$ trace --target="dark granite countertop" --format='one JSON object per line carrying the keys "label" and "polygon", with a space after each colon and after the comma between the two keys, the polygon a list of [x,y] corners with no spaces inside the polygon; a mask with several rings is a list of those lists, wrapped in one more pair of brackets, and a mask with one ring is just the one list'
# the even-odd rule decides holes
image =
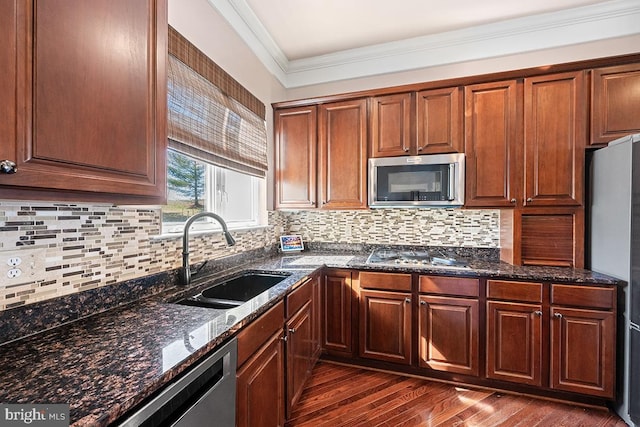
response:
{"label": "dark granite countertop", "polygon": [[[387,267],[373,266],[366,263],[368,251],[313,252],[273,257],[244,264],[217,273],[217,279],[245,270],[272,272],[287,271],[290,276],[263,294],[232,310],[222,310],[185,306],[169,303],[185,293],[184,288],[173,286],[161,293],[0,346],[0,403],[69,403],[72,424],[78,426],[91,425],[104,426],[116,420],[204,356],[282,298],[287,292],[323,266],[352,269],[501,278],[507,279],[615,285],[619,283],[616,279],[584,270],[549,267],[520,267],[481,258],[468,260],[471,268],[467,270],[433,267]],[[203,286],[195,282],[194,288]]]}

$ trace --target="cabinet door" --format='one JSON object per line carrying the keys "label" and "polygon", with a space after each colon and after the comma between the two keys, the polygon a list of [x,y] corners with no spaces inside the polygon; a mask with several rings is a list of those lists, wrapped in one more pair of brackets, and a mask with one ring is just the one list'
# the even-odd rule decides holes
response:
{"label": "cabinet door", "polygon": [[360,340],[359,353],[360,357],[410,365],[412,352],[411,347],[411,310],[412,302],[410,293],[404,293],[380,291],[364,291],[360,291]]}
{"label": "cabinet door", "polygon": [[427,296],[420,296],[419,321],[419,366],[426,368],[475,376],[479,376],[479,337],[478,333],[479,323],[478,300],[470,299]]}
{"label": "cabinet door", "polygon": [[557,74],[535,77],[525,79],[524,88],[525,161],[525,206],[578,206],[582,204],[583,196],[583,186],[584,150],[586,138],[587,116],[588,112],[585,93],[584,72]]}
{"label": "cabinet door", "polygon": [[416,98],[417,143],[416,154],[450,153],[455,152],[463,152],[463,134],[462,130],[463,120],[462,116],[463,110],[461,88],[450,88],[421,91],[417,93]]}
{"label": "cabinet door", "polygon": [[[24,109],[24,84],[22,80],[26,71],[26,39],[27,35],[25,13],[22,6],[25,2],[11,1],[1,1],[0,6],[0,35],[3,45],[0,51],[0,108],[0,155],[0,161],[8,160],[14,163],[17,161],[16,150],[16,141],[25,137],[24,114],[17,114]],[[0,185],[6,184],[11,177],[0,173]],[[13,180],[18,180],[14,175]]]}
{"label": "cabinet door", "polygon": [[320,356],[322,349],[322,296],[321,277],[319,276],[313,278],[313,294],[312,305],[313,303],[312,312],[313,330],[312,334],[313,340],[313,356],[312,365],[315,365]]}
{"label": "cabinet door", "polygon": [[555,389],[610,398],[614,398],[615,359],[615,317],[614,312],[551,307],[551,387]]}
{"label": "cabinet door", "polygon": [[542,386],[542,305],[536,305],[488,301],[487,306],[487,378],[502,380],[538,386]]}
{"label": "cabinet door", "polygon": [[465,205],[469,207],[511,207],[522,203],[522,187],[521,162],[522,150],[519,136],[521,135],[521,123],[517,90],[518,86],[516,80],[465,86],[465,137],[466,171]]}
{"label": "cabinet door", "polygon": [[591,110],[591,136],[590,141],[591,145],[605,144],[614,139],[633,133],[640,132],[640,87],[640,64],[625,65],[595,69],[592,72],[591,90],[592,95]]}
{"label": "cabinet door", "polygon": [[291,415],[291,410],[301,395],[304,387],[305,382],[311,373],[313,354],[313,347],[312,336],[313,332],[312,319],[312,302],[308,301],[286,324],[287,342],[287,415]]}
{"label": "cabinet door", "polygon": [[323,325],[323,349],[331,353],[336,353],[342,355],[351,356],[353,351],[351,328],[352,328],[352,280],[350,271],[336,270],[328,270],[323,278],[322,289],[322,297],[323,311],[322,315]]}
{"label": "cabinet door", "polygon": [[328,209],[354,209],[367,207],[366,187],[367,137],[366,117],[367,119],[366,99],[323,104],[319,108],[319,154],[320,180],[319,191],[321,207]]}
{"label": "cabinet door", "polygon": [[276,209],[285,208],[316,208],[316,186],[317,168],[316,164],[317,142],[316,130],[317,118],[315,106],[285,109],[275,111],[275,177]]}
{"label": "cabinet door", "polygon": [[[21,85],[19,95],[24,97],[26,108],[20,114],[19,124],[24,127],[16,139],[14,158],[18,166],[18,173],[2,177],[1,185],[12,186],[7,191],[7,196],[26,197],[25,189],[50,189],[60,193],[34,192],[40,198],[69,198],[69,190],[84,192],[86,196],[75,196],[77,200],[92,200],[127,201],[127,195],[139,200],[164,202],[166,173],[166,92],[167,18],[166,1],[95,0],[90,2],[69,0],[36,2],[22,2],[19,19],[26,15],[29,20],[29,43],[24,43],[24,35],[20,35],[17,53],[20,63],[26,56],[31,67],[18,70]],[[99,196],[109,192],[117,196]]]}
{"label": "cabinet door", "polygon": [[410,132],[411,120],[411,94],[395,94],[385,96],[375,97],[371,99],[370,133],[371,137],[370,157],[398,156],[409,154],[411,146],[411,136]]}
{"label": "cabinet door", "polygon": [[237,427],[276,426],[284,426],[285,421],[284,382],[285,375],[284,368],[284,348],[282,338],[282,331],[280,330],[269,339],[237,372],[237,410],[236,423]]}

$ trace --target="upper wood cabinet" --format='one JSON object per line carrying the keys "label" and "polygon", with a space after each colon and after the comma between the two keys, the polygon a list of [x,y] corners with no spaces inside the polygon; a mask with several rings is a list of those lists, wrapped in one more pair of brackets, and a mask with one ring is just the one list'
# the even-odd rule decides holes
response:
{"label": "upper wood cabinet", "polygon": [[584,162],[588,110],[584,72],[578,72],[554,74],[524,79],[524,123],[525,169],[524,202],[525,206],[580,206],[583,200]]}
{"label": "upper wood cabinet", "polygon": [[287,208],[316,208],[316,200],[317,166],[316,160],[317,148],[317,107],[313,106],[275,110],[275,205],[276,209]]}
{"label": "upper wood cabinet", "polygon": [[631,64],[626,65],[592,69],[591,80],[591,130],[590,145],[603,145],[614,139],[633,133],[640,132],[640,72],[640,64]]}
{"label": "upper wood cabinet", "polygon": [[371,99],[370,134],[370,157],[400,156],[409,154],[411,150],[416,147],[411,140],[411,94],[407,93],[375,97]]}
{"label": "upper wood cabinet", "polygon": [[318,113],[318,139],[319,195],[320,207],[326,209],[350,209],[367,208],[367,103],[365,99],[360,99],[324,104],[320,105]]}
{"label": "upper wood cabinet", "polygon": [[416,94],[416,149],[415,154],[428,154],[462,152],[464,147],[462,125],[463,127],[463,109],[461,88],[457,87],[421,91]]}
{"label": "upper wood cabinet", "polygon": [[469,207],[506,207],[515,206],[522,193],[522,175],[521,171],[522,145],[519,137],[522,133],[521,98],[518,94],[518,83],[514,80],[465,86],[465,137],[466,171],[465,205]]}
{"label": "upper wood cabinet", "polygon": [[[462,114],[463,110],[462,102],[463,98],[461,88],[457,87],[440,89],[425,90],[413,94],[409,93],[397,94],[375,97],[371,99],[371,109],[370,128],[371,136],[370,153],[371,157],[378,157],[463,152]],[[410,104],[413,97],[414,105]]]}
{"label": "upper wood cabinet", "polygon": [[3,115],[1,159],[13,160],[17,165],[18,173],[0,176],[4,197],[135,203],[165,202],[166,197],[166,109],[167,0],[98,0],[90,2],[71,0],[63,2],[4,1],[0,5],[2,46],[0,53],[3,81],[0,85],[0,103]]}

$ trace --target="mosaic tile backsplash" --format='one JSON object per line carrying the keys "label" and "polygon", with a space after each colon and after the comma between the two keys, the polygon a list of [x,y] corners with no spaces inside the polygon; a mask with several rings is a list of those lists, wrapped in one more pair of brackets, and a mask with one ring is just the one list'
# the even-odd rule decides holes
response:
{"label": "mosaic tile backsplash", "polygon": [[[30,281],[0,278],[0,310],[7,309],[175,269],[181,266],[181,235],[161,237],[161,213],[158,207],[121,207],[102,205],[7,201],[0,200],[0,251],[18,251],[28,249],[42,249],[45,254],[45,279]],[[241,252],[270,247],[276,243],[280,234],[302,234],[306,241],[317,242],[457,246],[494,248],[499,246],[499,212],[489,210],[423,209],[384,209],[367,211],[325,211],[269,212],[269,226],[263,228],[233,232],[237,245],[228,248],[221,233],[201,234],[193,232],[190,241],[191,262],[195,263],[207,259],[216,259]]]}

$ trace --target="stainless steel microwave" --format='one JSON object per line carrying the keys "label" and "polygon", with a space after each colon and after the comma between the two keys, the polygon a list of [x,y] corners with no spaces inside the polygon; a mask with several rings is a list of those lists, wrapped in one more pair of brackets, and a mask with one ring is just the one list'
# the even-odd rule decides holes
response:
{"label": "stainless steel microwave", "polygon": [[460,153],[446,154],[376,158],[369,159],[368,200],[369,206],[373,208],[386,207],[454,207],[464,205],[465,155]]}

